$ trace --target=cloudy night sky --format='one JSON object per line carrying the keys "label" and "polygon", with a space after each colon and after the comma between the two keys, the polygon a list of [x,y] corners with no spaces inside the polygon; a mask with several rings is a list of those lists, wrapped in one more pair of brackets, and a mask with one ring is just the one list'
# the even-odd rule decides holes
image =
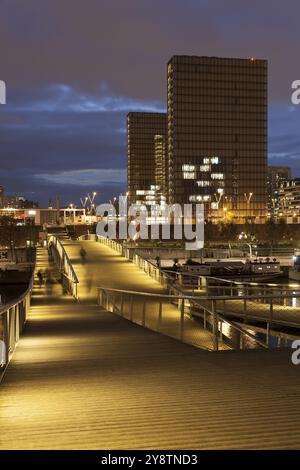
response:
{"label": "cloudy night sky", "polygon": [[166,107],[166,64],[171,55],[178,54],[235,57],[255,57],[269,60],[269,163],[275,165],[291,165],[294,176],[300,176],[300,106],[291,105],[291,82],[300,78],[300,31],[299,26],[300,0],[250,0],[80,0],[0,0],[0,79],[5,81],[7,86],[7,105],[0,105],[0,184],[4,185],[7,193],[19,193],[44,205],[59,192],[64,203],[73,202],[79,204],[79,197],[89,191],[99,191],[98,203],[126,190],[126,115],[128,111],[163,111]]}

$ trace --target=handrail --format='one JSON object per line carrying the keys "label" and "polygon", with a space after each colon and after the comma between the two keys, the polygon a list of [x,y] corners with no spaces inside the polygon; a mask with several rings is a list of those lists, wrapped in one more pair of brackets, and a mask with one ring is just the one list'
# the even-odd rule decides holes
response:
{"label": "handrail", "polygon": [[[175,271],[167,270],[163,270],[164,273],[174,273],[175,275],[173,278],[174,281],[178,280],[176,276],[185,276],[191,278],[199,279],[204,277],[208,281],[212,279],[217,281],[230,283],[230,285],[224,285],[226,286],[220,284],[216,285],[207,285],[206,288],[212,290],[222,289],[224,291],[231,291],[230,298],[236,298],[232,293],[232,289],[244,289],[248,291],[252,291],[258,289],[264,289],[267,291],[278,290],[286,292],[286,293],[291,292],[294,294],[290,295],[294,298],[298,296],[297,291],[300,295],[300,286],[294,287],[290,286],[286,284],[271,284],[243,282],[226,280],[224,279],[190,273],[184,273]],[[282,298],[288,298],[288,294],[282,294]],[[241,295],[236,296],[242,298],[246,298],[245,294]],[[273,297],[277,294],[272,294]],[[191,287],[195,287],[193,284]],[[177,284],[177,288],[179,287]]]}
{"label": "handrail", "polygon": [[[260,282],[242,281],[226,279],[212,276],[208,276],[203,274],[198,274],[180,271],[174,271],[161,268],[164,273],[173,273],[176,275],[180,275],[188,277],[193,277],[198,278],[205,277],[205,279],[218,281],[224,283],[233,284],[237,286],[242,286],[261,287],[276,288],[274,287],[283,288],[289,288],[289,290],[297,290],[298,287],[300,291],[300,286],[297,286],[292,287],[288,284],[284,284],[264,283]],[[219,286],[210,285],[209,288],[218,288]],[[226,286],[221,286],[224,287]]]}
{"label": "handrail", "polygon": [[78,300],[78,288],[79,280],[64,246],[59,238],[52,234],[48,236],[47,242],[48,244],[48,250],[52,245],[58,254],[60,259],[60,271],[62,278],[63,284],[68,291],[72,294],[74,298]]}
{"label": "handrail", "polygon": [[[174,295],[159,294],[121,289],[98,287],[98,299],[100,296],[100,292],[115,293],[128,294],[132,297],[133,295],[143,297],[159,298],[176,300],[181,301],[183,307],[181,307],[181,320],[180,324],[183,331],[184,327],[184,300],[191,300],[194,305],[201,308],[207,314],[211,315],[214,319],[213,323],[218,322],[226,323],[243,335],[249,338],[263,348],[268,349],[268,345],[257,338],[245,329],[238,325],[233,321],[226,318],[214,309],[214,312],[206,306],[199,303],[199,298],[194,296]],[[214,326],[213,330],[215,349],[218,349],[218,341],[219,329]],[[113,311],[118,310],[122,316],[123,315],[122,308],[117,308],[113,301]],[[196,312],[193,312],[191,316],[200,317],[202,316]],[[179,338],[183,340],[183,332],[182,330]],[[143,326],[145,326],[145,319],[143,322]],[[204,329],[206,329],[206,325],[204,325]],[[213,300],[210,297],[209,300]]]}
{"label": "handrail", "polygon": [[[50,246],[52,242],[55,246],[57,249],[57,242],[60,247],[64,255],[69,266],[73,276],[76,283],[80,283],[79,282],[78,278],[74,269],[67,253],[64,246],[59,238],[53,235],[50,235],[48,239],[48,246]],[[54,239],[56,240],[54,244],[52,239]]]}
{"label": "handrail", "polygon": [[[127,293],[147,296],[158,297],[163,297],[168,298],[172,297],[176,298],[193,299],[198,301],[201,300],[231,300],[256,299],[259,297],[256,295],[239,297],[227,296],[200,296],[202,297],[196,296],[192,296],[181,294],[183,295],[160,294],[150,293],[138,291],[126,290],[111,288],[105,288],[106,290],[123,293]],[[274,295],[275,296],[269,295],[264,295],[258,298],[263,299],[282,299],[284,296]],[[284,298],[300,298],[300,293],[293,295],[285,295]],[[101,289],[104,287],[97,287],[97,289]]]}
{"label": "handrail", "polygon": [[16,306],[22,301],[26,298],[27,294],[32,291],[33,282],[34,274],[33,274],[30,280],[29,285],[25,292],[22,294],[16,299],[13,302],[1,305],[0,306],[0,315],[4,313],[8,310]]}
{"label": "handrail", "polygon": [[34,274],[32,274],[28,287],[25,292],[12,302],[5,304],[0,307],[0,322],[2,326],[3,334],[2,338],[0,340],[0,382],[9,363],[13,353],[19,340],[20,335],[22,332],[27,319],[27,315],[30,305],[30,301],[33,284]]}

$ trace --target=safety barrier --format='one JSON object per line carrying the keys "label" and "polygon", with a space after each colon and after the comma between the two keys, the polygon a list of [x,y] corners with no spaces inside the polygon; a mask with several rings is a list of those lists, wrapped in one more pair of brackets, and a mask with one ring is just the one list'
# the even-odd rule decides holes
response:
{"label": "safety barrier", "polygon": [[66,291],[67,291],[76,299],[78,299],[78,284],[79,282],[75,271],[70,260],[66,251],[63,245],[59,239],[53,235],[50,235],[47,240],[48,244],[48,249],[51,253],[55,262],[59,267],[62,283]]}

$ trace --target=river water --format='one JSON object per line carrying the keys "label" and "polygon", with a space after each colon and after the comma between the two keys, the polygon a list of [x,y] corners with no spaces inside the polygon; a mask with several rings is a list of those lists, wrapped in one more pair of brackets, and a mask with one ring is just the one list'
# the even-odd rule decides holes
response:
{"label": "river water", "polygon": [[0,286],[0,306],[12,302],[25,292],[28,287],[28,284],[3,284],[1,285]]}

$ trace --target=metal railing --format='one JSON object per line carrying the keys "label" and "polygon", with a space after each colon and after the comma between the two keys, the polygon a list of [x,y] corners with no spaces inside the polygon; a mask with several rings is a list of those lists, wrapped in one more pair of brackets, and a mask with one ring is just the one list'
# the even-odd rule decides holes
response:
{"label": "metal railing", "polygon": [[47,240],[48,244],[48,249],[51,253],[54,261],[59,267],[61,278],[62,283],[65,290],[69,292],[78,301],[78,285],[79,281],[75,271],[64,247],[60,240],[55,235],[50,235]]}
{"label": "metal railing", "polygon": [[199,290],[205,291],[206,294],[225,295],[240,297],[244,295],[266,295],[272,293],[278,295],[300,294],[300,285],[293,286],[289,284],[282,284],[268,283],[232,280],[210,276],[205,276],[200,274],[164,269],[163,272],[168,274],[175,282],[178,287],[185,288],[190,288],[194,291]]}
{"label": "metal railing", "polygon": [[33,277],[32,277],[27,290],[18,299],[11,303],[0,306],[0,382],[6,368],[8,365],[18,342],[25,325],[30,304],[33,282]]}
{"label": "metal railing", "polygon": [[199,303],[199,299],[192,296],[162,295],[149,293],[98,287],[98,304],[106,310],[117,314],[135,323],[147,328],[175,338],[183,342],[211,351],[228,349],[268,348],[268,344],[243,327],[223,316],[217,311],[215,300],[211,301],[210,308]]}
{"label": "metal railing", "polygon": [[[207,276],[209,277],[200,277],[201,282],[197,290],[192,287],[191,291],[193,294],[198,296],[202,303],[207,303],[208,299],[214,299],[219,313],[223,315],[238,318],[240,318],[244,323],[251,322],[265,323],[267,331],[273,326],[287,327],[300,329],[300,289],[286,285],[263,284],[257,283],[244,283],[236,281],[231,281]],[[176,291],[183,293],[184,284],[179,278],[186,275],[181,273],[177,276],[179,279],[178,285],[175,281]],[[198,276],[191,274],[185,274],[188,276]],[[175,289],[170,289],[171,293]]]}
{"label": "metal railing", "polygon": [[[238,281],[228,280],[209,276],[207,277],[200,276],[203,280],[202,291],[198,295],[198,306],[205,309],[209,309],[211,302],[215,302],[218,315],[233,318],[243,322],[244,324],[248,322],[251,324],[256,323],[264,324],[268,340],[270,331],[273,326],[295,328],[300,329],[300,289],[284,285],[264,284],[249,282],[251,283],[242,283]],[[188,294],[178,282],[173,272],[165,271],[140,255],[136,254],[131,261],[150,277],[158,282],[167,289],[169,295],[178,296],[184,296]],[[111,248],[124,257],[124,247],[119,243],[114,240],[102,238],[97,241]],[[192,276],[188,272],[187,276]],[[194,296],[196,292],[192,292]]]}

